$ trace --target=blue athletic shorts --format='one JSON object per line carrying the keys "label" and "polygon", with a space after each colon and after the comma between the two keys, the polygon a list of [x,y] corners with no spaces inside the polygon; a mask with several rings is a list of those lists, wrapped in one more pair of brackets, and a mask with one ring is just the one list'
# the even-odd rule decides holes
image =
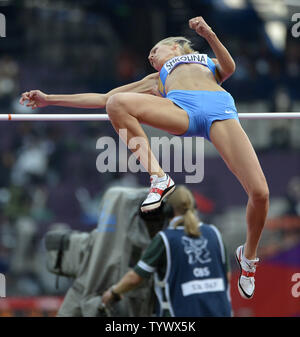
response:
{"label": "blue athletic shorts", "polygon": [[233,98],[227,91],[204,91],[182,90],[172,90],[165,96],[187,112],[189,117],[189,127],[186,133],[179,135],[183,137],[200,136],[205,138],[210,141],[210,128],[213,122],[217,120],[235,119],[239,122],[238,115]]}

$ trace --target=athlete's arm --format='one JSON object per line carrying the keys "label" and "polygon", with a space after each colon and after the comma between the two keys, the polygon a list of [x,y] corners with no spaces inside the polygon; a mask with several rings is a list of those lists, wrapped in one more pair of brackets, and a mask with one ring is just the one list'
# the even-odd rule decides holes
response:
{"label": "athlete's arm", "polygon": [[25,106],[32,107],[32,109],[44,107],[51,105],[68,107],[79,108],[104,108],[109,97],[116,93],[125,92],[131,92],[142,93],[155,94],[155,88],[157,85],[158,73],[153,73],[140,80],[114,89],[105,94],[91,93],[78,94],[62,95],[50,95],[46,94],[39,90],[34,90],[27,92],[23,93],[19,102],[23,105],[25,101],[29,101]]}
{"label": "athlete's arm", "polygon": [[126,92],[144,93],[151,94],[155,95],[158,82],[159,73],[158,72],[145,76],[142,80],[125,85],[114,89],[110,91],[106,94],[107,98],[107,99],[115,93]]}
{"label": "athlete's arm", "polygon": [[216,66],[218,73],[218,78],[220,82],[223,82],[233,74],[235,70],[235,63],[233,59],[228,51],[218,38],[211,28],[207,24],[202,17],[196,17],[189,21],[190,28],[195,30],[198,34],[206,39],[213,51],[217,59],[212,59]]}

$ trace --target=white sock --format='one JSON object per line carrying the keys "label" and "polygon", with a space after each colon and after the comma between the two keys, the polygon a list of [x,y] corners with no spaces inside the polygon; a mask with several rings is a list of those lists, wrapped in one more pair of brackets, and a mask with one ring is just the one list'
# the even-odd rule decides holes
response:
{"label": "white sock", "polygon": [[166,174],[162,177],[158,177],[157,179],[157,182],[159,182],[163,181],[167,179],[167,175]]}
{"label": "white sock", "polygon": [[247,259],[244,254],[244,251],[243,253],[243,257],[242,255],[243,260],[249,264],[252,262],[258,262],[259,260],[260,259],[256,258],[252,260]]}

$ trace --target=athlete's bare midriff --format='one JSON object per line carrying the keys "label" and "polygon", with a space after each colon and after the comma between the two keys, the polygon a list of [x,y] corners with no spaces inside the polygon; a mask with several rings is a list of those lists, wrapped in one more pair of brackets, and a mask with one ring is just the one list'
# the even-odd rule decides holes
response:
{"label": "athlete's bare midriff", "polygon": [[207,67],[200,64],[180,64],[169,74],[166,80],[166,84],[165,89],[167,93],[172,90],[186,90],[209,91],[226,91],[217,83],[213,74]]}

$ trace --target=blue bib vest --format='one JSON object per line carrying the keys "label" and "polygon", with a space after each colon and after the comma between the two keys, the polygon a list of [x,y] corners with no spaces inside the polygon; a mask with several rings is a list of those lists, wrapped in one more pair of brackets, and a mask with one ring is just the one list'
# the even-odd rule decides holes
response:
{"label": "blue bib vest", "polygon": [[155,273],[155,289],[160,305],[160,309],[159,316],[162,316],[164,309],[168,309],[171,315],[177,317],[218,317],[231,316],[231,305],[229,291],[229,287],[226,274],[226,260],[225,251],[220,233],[215,226],[200,223],[201,236],[197,238],[186,235],[182,226],[175,229],[169,228],[159,233],[163,240],[165,246],[167,258],[167,265],[165,277],[161,281]]}

